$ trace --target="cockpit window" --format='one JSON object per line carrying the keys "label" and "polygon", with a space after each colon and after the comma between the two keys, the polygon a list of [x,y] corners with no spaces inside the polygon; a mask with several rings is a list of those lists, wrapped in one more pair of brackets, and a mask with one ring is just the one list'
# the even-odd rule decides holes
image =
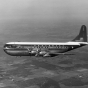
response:
{"label": "cockpit window", "polygon": [[11,48],[11,45],[5,44],[4,48]]}
{"label": "cockpit window", "polygon": [[6,48],[17,48],[17,45],[13,45],[7,44],[3,47]]}

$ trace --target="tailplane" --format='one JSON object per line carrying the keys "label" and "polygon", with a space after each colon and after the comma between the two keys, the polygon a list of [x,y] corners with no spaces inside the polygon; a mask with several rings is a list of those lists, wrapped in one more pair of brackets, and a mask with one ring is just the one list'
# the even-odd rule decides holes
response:
{"label": "tailplane", "polygon": [[87,42],[87,30],[85,25],[82,25],[82,26],[80,30],[79,35],[74,39],[71,41],[80,42]]}

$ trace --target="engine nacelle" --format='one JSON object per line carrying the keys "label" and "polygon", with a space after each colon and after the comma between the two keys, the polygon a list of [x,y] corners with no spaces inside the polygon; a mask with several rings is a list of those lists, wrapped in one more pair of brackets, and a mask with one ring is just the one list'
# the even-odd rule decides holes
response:
{"label": "engine nacelle", "polygon": [[44,51],[40,51],[39,54],[41,55],[45,55],[47,53]]}
{"label": "engine nacelle", "polygon": [[31,51],[32,54],[36,54],[37,52],[38,51],[33,51],[35,50]]}
{"label": "engine nacelle", "polygon": [[44,51],[40,51],[35,53],[37,54],[34,56],[43,56],[47,53]]}

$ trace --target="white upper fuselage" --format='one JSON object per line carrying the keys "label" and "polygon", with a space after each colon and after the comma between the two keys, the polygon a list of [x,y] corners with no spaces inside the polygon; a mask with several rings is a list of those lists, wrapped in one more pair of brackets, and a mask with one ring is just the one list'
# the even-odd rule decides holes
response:
{"label": "white upper fuselage", "polygon": [[14,45],[12,44],[23,45],[80,45],[81,43],[84,44],[82,43],[87,44],[88,44],[87,42],[9,42],[5,44],[10,44]]}

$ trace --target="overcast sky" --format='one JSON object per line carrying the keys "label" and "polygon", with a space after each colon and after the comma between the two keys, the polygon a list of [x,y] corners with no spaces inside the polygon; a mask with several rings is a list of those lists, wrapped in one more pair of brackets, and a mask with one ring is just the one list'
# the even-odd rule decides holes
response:
{"label": "overcast sky", "polygon": [[[20,34],[22,37],[23,35],[27,37],[25,38],[24,36],[24,40],[28,38],[29,40],[29,38],[33,40],[33,36],[35,40],[39,39],[43,40],[40,36],[41,34],[42,38],[46,37],[46,39],[45,40],[49,38],[50,35],[50,39],[52,34],[53,35],[58,36],[60,37],[62,33],[62,36],[66,36],[66,34],[69,38],[70,33],[72,33],[74,34],[79,31],[80,28],[82,24],[88,25],[88,0],[0,0],[0,42],[1,40],[3,41],[7,37],[9,42],[11,37],[12,39],[10,40],[13,40],[19,38]],[[56,37],[57,41],[59,39]],[[54,36],[52,36],[52,38],[54,38]],[[54,39],[52,39],[52,40],[56,40]],[[44,33],[44,37],[43,35]],[[11,36],[12,34],[12,38]],[[69,31],[70,30],[72,31]],[[27,35],[29,36],[26,36]],[[23,38],[22,39],[23,41]],[[38,39],[35,39],[36,38]]]}
{"label": "overcast sky", "polygon": [[53,20],[57,19],[61,20],[66,19],[85,19],[85,21],[88,17],[88,0],[0,0],[0,19],[19,19],[17,18],[22,19],[55,19]]}

